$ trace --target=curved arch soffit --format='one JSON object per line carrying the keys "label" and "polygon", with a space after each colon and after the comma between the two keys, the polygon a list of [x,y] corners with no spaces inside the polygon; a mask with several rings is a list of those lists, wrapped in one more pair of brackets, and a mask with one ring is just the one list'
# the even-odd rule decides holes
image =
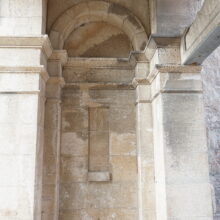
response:
{"label": "curved arch soffit", "polygon": [[74,30],[87,23],[103,21],[117,27],[123,31],[129,38],[135,51],[139,51],[144,50],[146,45],[147,40],[147,35],[143,26],[136,16],[127,9],[119,5],[114,3],[110,3],[102,1],[91,1],[78,4],[65,11],[55,22],[52,27],[49,34],[50,38],[52,44],[54,49],[63,49],[65,41]]}

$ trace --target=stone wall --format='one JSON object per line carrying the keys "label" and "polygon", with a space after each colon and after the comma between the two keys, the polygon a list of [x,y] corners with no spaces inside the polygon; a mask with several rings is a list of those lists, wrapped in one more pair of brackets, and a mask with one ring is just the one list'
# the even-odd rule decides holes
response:
{"label": "stone wall", "polygon": [[60,188],[60,220],[105,219],[132,220],[137,219],[137,159],[136,155],[135,96],[135,91],[128,85],[134,76],[134,71],[130,69],[98,68],[89,68],[87,64],[86,68],[82,67],[78,68],[68,66],[64,68],[64,78],[67,83],[63,90],[62,105],[62,123],[61,146],[61,165]]}
{"label": "stone wall", "polygon": [[220,48],[218,48],[209,56],[203,64],[203,68],[202,75],[203,79],[204,95],[205,109],[208,140],[209,152],[210,174],[210,178],[214,188],[215,197],[214,206],[215,219],[218,220],[220,219],[220,66],[219,62],[220,58]]}

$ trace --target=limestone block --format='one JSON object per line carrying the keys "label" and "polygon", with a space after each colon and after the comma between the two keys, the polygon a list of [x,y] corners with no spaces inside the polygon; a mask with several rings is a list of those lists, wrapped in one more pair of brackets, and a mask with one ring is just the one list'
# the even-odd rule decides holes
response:
{"label": "limestone block", "polygon": [[208,161],[207,154],[203,152],[200,153],[186,152],[185,153],[181,155],[175,154],[167,154],[166,159],[166,164],[167,176],[166,180],[168,184],[177,184],[198,183],[209,182],[209,174],[208,165],[207,167]]}
{"label": "limestone block", "polygon": [[77,4],[69,10],[66,11],[66,13],[70,18],[75,19],[80,15],[81,16],[89,13],[89,9],[88,4],[83,2],[84,3],[78,4]]}
{"label": "limestone block", "polygon": [[208,184],[188,184],[190,185],[181,184],[179,185],[169,185],[167,188],[167,200],[170,201],[167,208],[169,217],[172,218],[188,218],[190,219],[203,217],[210,218],[212,217],[212,212],[211,205],[207,206],[207,204],[211,204],[211,198],[210,185]]}
{"label": "limestone block", "polygon": [[165,136],[165,140],[169,147],[167,150],[170,152],[176,152],[176,153],[184,151],[195,152],[205,152],[207,151],[205,130],[204,125],[202,98],[202,94],[192,94],[188,95],[184,94],[164,94],[162,95],[164,102],[164,126],[166,126],[166,131],[168,135]]}
{"label": "limestone block", "polygon": [[53,219],[54,217],[54,213],[50,214],[52,213],[42,213],[41,217],[42,219],[43,220]]}
{"label": "limestone block", "polygon": [[84,69],[80,68],[65,68],[64,71],[64,75],[65,81],[70,83],[73,82],[81,82],[85,81],[90,82],[118,82],[122,83],[131,82],[134,76],[134,71],[129,69],[119,69],[99,68],[95,69],[89,68]]}
{"label": "limestone block", "polygon": [[102,171],[100,172],[89,172],[88,175],[88,181],[91,182],[107,182],[111,180],[111,176],[109,172]]}
{"label": "limestone block", "polygon": [[110,161],[112,168],[112,178],[113,182],[124,182],[128,181],[135,182],[137,178],[137,163],[136,156],[111,156]]}
{"label": "limestone block", "polygon": [[63,220],[76,220],[91,219],[95,219],[99,218],[101,220],[108,220],[112,219],[125,220],[132,220],[137,219],[137,213],[135,209],[126,209],[122,208],[118,209],[117,208],[111,209],[94,209],[90,208],[92,209],[87,209],[77,210],[66,212],[61,212],[60,215],[60,219]]}
{"label": "limestone block", "polygon": [[159,59],[159,63],[162,64],[179,64],[181,63],[180,50],[178,47],[174,48],[160,48],[158,52]]}
{"label": "limestone block", "polygon": [[147,74],[149,70],[149,63],[147,62],[140,62],[136,64],[135,71],[135,78],[139,79],[140,80],[145,79]]}
{"label": "limestone block", "polygon": [[128,16],[128,12],[125,8],[120,6],[113,3],[111,4],[110,5],[108,11],[108,17],[107,19],[109,20],[118,27],[119,27],[119,28],[123,26],[124,19]]}
{"label": "limestone block", "polygon": [[[36,127],[33,125],[23,125],[19,126],[19,132],[16,126],[20,125],[15,123],[14,124],[10,123],[6,124],[7,123],[0,123],[0,139],[1,145],[0,150],[0,154],[6,154],[8,155],[13,154],[26,155],[32,155],[35,153],[35,149],[30,146],[35,146],[36,142]],[[9,136],[8,135],[8,134],[11,134],[10,138],[4,138]],[[17,144],[15,146],[14,142],[15,143]]]}
{"label": "limestone block", "polygon": [[84,156],[88,155],[88,133],[86,132],[72,132],[74,133],[69,132],[62,133],[61,140],[61,153],[62,155],[77,156]]}
{"label": "limestone block", "polygon": [[56,181],[56,173],[48,173],[44,172],[43,175],[44,182],[48,184],[54,184]]}
{"label": "limestone block", "polygon": [[108,2],[99,2],[96,1],[92,2],[88,2],[88,4],[89,10],[91,15],[95,15],[93,14],[97,15],[98,13],[99,17],[103,17],[98,19],[101,20],[103,19],[104,21],[107,17],[108,11],[108,9],[110,5]]}
{"label": "limestone block", "polygon": [[145,158],[144,155],[141,159],[141,160],[140,164],[141,168],[142,171],[141,180],[144,186],[151,186],[151,188],[154,184],[154,159],[152,158],[153,159]]}
{"label": "limestone block", "polygon": [[91,155],[89,159],[89,170],[92,171],[108,171],[109,169],[109,156],[107,155]]}
{"label": "limestone block", "polygon": [[144,51],[145,47],[146,47],[148,38],[146,32],[139,32],[141,33],[136,33],[133,37],[132,41],[134,48],[138,51]]}
{"label": "limestone block", "polygon": [[26,186],[34,184],[35,176],[34,177],[35,164],[33,161],[34,156],[9,156],[11,155],[5,156],[1,155],[0,164],[2,168],[0,171],[0,176],[1,180],[0,187],[16,187],[17,185]]}
{"label": "limestone block", "polygon": [[44,164],[44,168],[43,172],[45,175],[54,174],[56,173],[56,157],[49,155],[44,155],[46,156],[45,161],[46,159],[46,163]]}
{"label": "limestone block", "polygon": [[1,17],[0,19],[1,23],[0,36],[30,36],[30,35],[34,36],[38,35],[42,33],[42,18],[41,16],[38,16],[34,17]]}
{"label": "limestone block", "polygon": [[108,132],[96,132],[90,131],[90,138],[89,143],[90,141],[90,147],[89,152],[91,156],[108,156],[108,151],[109,151],[108,147],[109,143],[109,136]]}
{"label": "limestone block", "polygon": [[146,85],[139,85],[138,87],[137,85],[136,92],[136,101],[139,102],[146,102],[151,100],[151,87]]}
{"label": "limestone block", "polygon": [[60,189],[60,210],[62,213],[62,210],[68,210],[81,209],[86,208],[88,198],[87,194],[88,188],[87,183],[75,183],[73,184],[61,184]]}
{"label": "limestone block", "polygon": [[51,215],[54,211],[54,207],[55,209],[53,199],[44,199],[42,202],[42,213],[51,213]]}
{"label": "limestone block", "polygon": [[88,129],[88,111],[87,109],[79,108],[75,108],[71,111],[68,111],[62,112],[62,128],[64,132],[73,132],[82,131]]}
{"label": "limestone block", "polygon": [[45,120],[45,128],[48,129],[56,129],[58,124],[58,120],[60,119],[58,119],[59,109],[59,103],[57,103],[57,104],[53,102],[47,101],[46,105]]}
{"label": "limestone block", "polygon": [[118,133],[130,133],[134,132],[135,128],[135,109],[133,108],[127,108],[123,107],[125,108],[111,108],[110,111],[110,121],[109,125],[110,127],[110,131]]}
{"label": "limestone block", "polygon": [[110,155],[136,155],[136,134],[132,133],[124,133],[120,134],[112,132],[110,134]]}
{"label": "limestone block", "polygon": [[136,208],[137,206],[136,192],[137,188],[135,184],[126,182],[124,183],[117,183],[113,184],[109,183],[99,183],[99,187],[97,187],[97,183],[92,183],[88,185],[88,189],[87,206],[89,208]]}
{"label": "limestone block", "polygon": [[44,187],[42,189],[42,198],[45,199],[49,200],[52,199],[50,200],[54,199],[56,190],[56,188],[55,184],[44,184]]}
{"label": "limestone block", "polygon": [[39,79],[39,74],[35,74],[19,73],[6,73],[6,72],[0,74],[0,91],[3,92],[7,92],[11,91],[11,92],[15,91],[20,92],[35,91],[39,91],[39,83],[38,85]]}
{"label": "limestone block", "polygon": [[62,94],[62,107],[64,111],[69,109],[69,110],[73,108],[74,107],[79,107],[81,103],[80,96],[81,98],[82,92],[82,91],[76,89],[70,90],[64,89],[66,90],[61,90],[63,91]]}
{"label": "limestone block", "polygon": [[81,182],[85,182],[87,181],[88,165],[88,157],[82,156],[76,156],[72,157],[68,156],[62,156],[61,159],[61,166],[60,170],[61,174],[60,179],[61,177],[61,183],[68,183]]}
{"label": "limestone block", "polygon": [[44,137],[44,154],[51,155],[55,156],[57,153],[57,143],[56,145],[58,134],[56,129],[47,129],[46,127]]}
{"label": "limestone block", "polygon": [[21,186],[17,186],[15,187],[2,187],[0,188],[0,192],[2,196],[0,198],[0,208],[1,212],[0,213],[0,218],[5,220],[8,216],[10,220],[14,218],[14,219],[18,218],[26,220],[29,219],[33,218],[33,213],[34,201],[32,191],[34,190],[34,186],[28,186],[23,187]]}
{"label": "limestone block", "polygon": [[109,108],[89,108],[89,130],[92,131],[99,131],[101,132],[105,131],[107,132],[109,128]]}
{"label": "limestone block", "polygon": [[20,49],[8,48],[0,48],[0,65],[3,66],[38,66],[42,64],[41,61],[41,59],[42,53],[40,49],[24,49],[18,48]]}
{"label": "limestone block", "polygon": [[133,16],[131,14],[129,15],[125,18],[123,23],[123,27],[122,27],[125,32],[126,34],[127,32],[127,34],[131,40],[131,41],[136,37],[135,34],[137,33],[144,32],[144,30],[141,23]]}
{"label": "limestone block", "polygon": [[144,219],[148,220],[155,219],[156,219],[156,213],[152,210],[144,209],[143,211],[143,215]]}
{"label": "limestone block", "polygon": [[[142,200],[143,216],[145,212],[149,212],[148,216],[149,215],[152,215],[152,217],[156,215],[155,210],[155,191],[154,182],[152,178],[147,184],[146,181],[143,185],[142,192]],[[147,219],[151,220],[150,219],[149,216]],[[156,217],[152,218],[154,219]]]}
{"label": "limestone block", "polygon": [[2,3],[1,8],[3,13],[2,16],[5,17],[23,17],[42,16],[42,1],[32,0],[19,0],[13,1],[13,5],[10,0],[9,1],[3,0]]}
{"label": "limestone block", "polygon": [[102,104],[110,103],[112,107],[126,106],[126,109],[129,105],[130,109],[132,105],[133,107],[135,103],[135,94],[133,90],[94,90],[90,90],[89,93],[91,100],[99,103]]}

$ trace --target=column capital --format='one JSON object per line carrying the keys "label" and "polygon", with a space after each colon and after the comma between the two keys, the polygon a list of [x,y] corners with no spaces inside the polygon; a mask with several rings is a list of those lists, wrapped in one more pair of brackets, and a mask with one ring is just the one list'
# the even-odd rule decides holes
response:
{"label": "column capital", "polygon": [[152,100],[160,93],[202,93],[203,89],[202,88],[202,84],[200,72],[201,72],[201,66],[197,66],[177,65],[155,65],[155,68],[151,71],[147,77],[147,79],[151,85],[151,88]]}

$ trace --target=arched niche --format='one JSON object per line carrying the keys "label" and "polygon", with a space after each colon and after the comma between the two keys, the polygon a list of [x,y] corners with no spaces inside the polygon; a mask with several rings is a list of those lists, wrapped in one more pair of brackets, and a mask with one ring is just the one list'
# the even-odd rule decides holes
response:
{"label": "arched niche", "polygon": [[54,49],[63,49],[66,42],[70,35],[73,35],[74,31],[79,30],[81,27],[90,23],[100,22],[104,22],[115,27],[123,32],[127,36],[131,43],[133,50],[138,51],[144,50],[147,40],[147,35],[143,26],[136,16],[127,9],[119,5],[112,3],[101,1],[91,1],[89,2],[80,3],[74,6],[67,10],[56,20],[51,29],[49,35]]}

